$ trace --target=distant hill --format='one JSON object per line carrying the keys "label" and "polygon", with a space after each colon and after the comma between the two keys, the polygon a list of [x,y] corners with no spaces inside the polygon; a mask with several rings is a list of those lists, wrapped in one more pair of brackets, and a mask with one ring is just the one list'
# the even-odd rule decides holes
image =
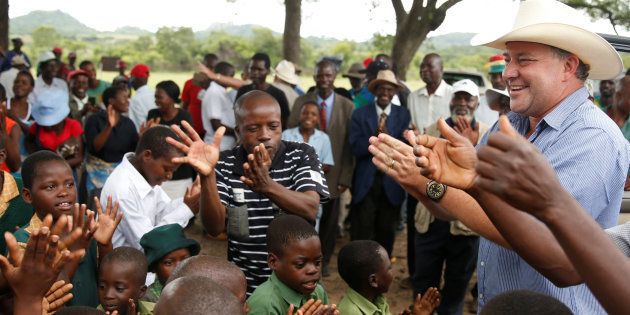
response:
{"label": "distant hill", "polygon": [[470,41],[475,34],[476,33],[455,33],[451,33],[432,37],[426,39],[423,45],[431,45],[435,49],[441,49],[453,46],[470,46]]}
{"label": "distant hill", "polygon": [[44,25],[53,27],[61,34],[65,36],[74,37],[84,35],[94,35],[98,33],[98,31],[82,23],[70,15],[59,10],[54,11],[33,11],[26,15],[14,18],[10,20],[10,30],[11,34],[20,35],[26,35],[30,34],[39,27]]}
{"label": "distant hill", "polygon": [[[250,24],[240,25],[236,25],[229,23],[213,23],[205,30],[196,32],[194,36],[198,39],[205,39],[209,36],[211,32],[216,31],[222,31],[232,35],[237,36],[248,38],[254,35],[253,29],[258,28],[266,28],[258,25]],[[273,32],[272,33],[279,36],[282,35],[281,33]]]}
{"label": "distant hill", "polygon": [[153,35],[153,33],[147,30],[138,27],[128,26],[123,26],[125,27],[120,27],[110,33],[113,33],[121,35],[136,35],[138,36]]}

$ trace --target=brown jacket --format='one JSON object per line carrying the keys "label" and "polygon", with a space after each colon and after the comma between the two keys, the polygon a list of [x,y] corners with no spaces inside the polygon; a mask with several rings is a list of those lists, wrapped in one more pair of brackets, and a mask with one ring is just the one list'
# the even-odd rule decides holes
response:
{"label": "brown jacket", "polygon": [[[354,106],[353,102],[335,92],[333,110],[330,122],[326,131],[330,139],[332,148],[332,152],[335,165],[330,170],[326,177],[331,198],[339,198],[339,193],[337,187],[339,184],[350,188],[352,181],[352,176],[354,165],[354,159],[348,143],[348,132],[351,117]],[[292,128],[299,125],[299,118],[302,106],[306,102],[317,102],[317,90],[313,91],[297,98],[291,109],[291,112],[287,124],[287,128]]]}

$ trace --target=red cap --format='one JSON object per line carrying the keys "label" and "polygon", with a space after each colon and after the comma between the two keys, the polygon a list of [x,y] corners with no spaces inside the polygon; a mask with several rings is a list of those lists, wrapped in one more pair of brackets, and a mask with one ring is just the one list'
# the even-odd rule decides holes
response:
{"label": "red cap", "polygon": [[52,50],[53,53],[58,54],[62,54],[62,50],[63,52],[62,48],[56,47],[55,46]]}
{"label": "red cap", "polygon": [[363,60],[363,64],[366,69],[373,60],[373,58],[369,57],[367,58],[366,58]]}
{"label": "red cap", "polygon": [[149,66],[148,66],[144,64],[136,64],[132,69],[130,73],[130,76],[138,78],[148,78],[150,70]]}
{"label": "red cap", "polygon": [[491,62],[502,60],[505,60],[505,58],[504,54],[498,54],[491,56],[489,59],[490,63]]}
{"label": "red cap", "polygon": [[70,81],[76,76],[79,75],[84,75],[88,77],[90,76],[88,72],[80,69],[79,70],[75,70],[70,72],[68,75],[67,80]]}

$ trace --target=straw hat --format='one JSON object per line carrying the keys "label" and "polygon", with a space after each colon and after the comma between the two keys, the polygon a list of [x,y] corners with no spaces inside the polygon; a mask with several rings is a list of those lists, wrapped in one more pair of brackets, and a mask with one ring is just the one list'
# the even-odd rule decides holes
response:
{"label": "straw hat", "polygon": [[372,80],[369,84],[368,86],[368,90],[374,94],[378,85],[384,83],[388,83],[393,85],[397,88],[401,88],[401,87],[396,78],[394,73],[390,70],[382,70],[378,72],[376,79]]}
{"label": "straw hat", "polygon": [[589,79],[608,79],[616,77],[623,69],[623,64],[619,55],[611,45],[600,36],[582,27],[582,17],[578,11],[566,5],[554,0],[528,0],[521,3],[516,16],[514,24],[511,30],[503,34],[479,34],[472,38],[471,45],[482,45],[498,49],[505,50],[507,42],[518,41],[540,43],[563,49],[576,55],[586,64],[590,66]]}
{"label": "straw hat", "polygon": [[349,68],[347,73],[346,73],[341,76],[348,78],[362,79],[365,77],[365,73],[360,72],[365,70],[365,66],[361,63],[353,63],[350,68]]}
{"label": "straw hat", "polygon": [[299,77],[295,73],[295,67],[292,62],[285,60],[281,60],[275,68],[275,75],[282,80],[290,84],[295,85],[299,84]]}

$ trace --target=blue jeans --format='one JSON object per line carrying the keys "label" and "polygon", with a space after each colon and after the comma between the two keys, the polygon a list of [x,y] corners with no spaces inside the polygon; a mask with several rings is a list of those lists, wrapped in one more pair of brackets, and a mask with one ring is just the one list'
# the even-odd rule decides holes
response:
{"label": "blue jeans", "polygon": [[412,280],[415,297],[418,293],[423,294],[430,287],[439,288],[443,270],[444,285],[441,289],[441,302],[437,310],[437,314],[462,314],[464,297],[467,291],[467,287],[475,268],[478,252],[479,236],[457,236],[450,233],[450,222],[435,219],[430,225],[428,231],[422,234],[415,232],[415,270]]}

